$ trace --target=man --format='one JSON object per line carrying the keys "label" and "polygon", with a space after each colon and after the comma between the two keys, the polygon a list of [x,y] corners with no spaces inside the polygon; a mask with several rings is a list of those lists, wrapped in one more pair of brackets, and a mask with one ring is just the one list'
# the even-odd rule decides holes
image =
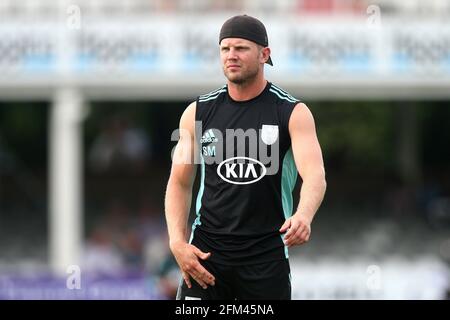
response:
{"label": "man", "polygon": [[[324,164],[312,114],[305,105],[264,78],[264,63],[272,64],[266,29],[260,21],[247,15],[231,17],[222,26],[219,39],[221,60],[224,73],[228,81],[226,86],[199,97],[185,109],[180,121],[180,138],[173,155],[173,163],[166,194],[166,214],[171,250],[181,270],[183,279],[176,299],[291,299],[290,271],[288,259],[288,247],[302,244],[310,240],[311,222],[323,199],[326,187]],[[186,240],[187,221],[191,203],[192,188],[196,173],[195,161],[197,154],[201,154],[201,183],[196,204],[197,217],[193,225],[190,240]],[[292,193],[297,177],[297,170],[303,180],[298,208],[293,215]]]}

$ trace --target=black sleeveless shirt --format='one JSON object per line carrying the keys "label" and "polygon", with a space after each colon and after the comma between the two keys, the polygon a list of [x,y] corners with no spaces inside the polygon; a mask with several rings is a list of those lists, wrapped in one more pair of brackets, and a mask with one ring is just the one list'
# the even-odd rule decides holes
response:
{"label": "black sleeveless shirt", "polygon": [[196,99],[196,137],[200,153],[200,186],[196,203],[196,218],[193,224],[190,242],[205,252],[211,252],[210,261],[231,265],[258,263],[288,258],[288,253],[279,230],[285,220],[293,214],[292,191],[296,183],[298,175],[293,157],[288,126],[292,111],[299,101],[283,90],[268,81],[265,89],[255,98],[245,101],[235,101],[229,96],[226,85]]}

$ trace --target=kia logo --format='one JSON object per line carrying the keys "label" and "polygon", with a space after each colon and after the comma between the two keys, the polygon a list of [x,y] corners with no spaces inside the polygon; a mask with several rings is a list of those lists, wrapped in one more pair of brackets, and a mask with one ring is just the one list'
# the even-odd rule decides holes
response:
{"label": "kia logo", "polygon": [[[265,176],[267,170],[265,166],[259,161],[248,157],[235,157],[224,160],[220,163],[217,168],[217,173],[221,178],[223,180],[229,183],[242,185],[247,184],[255,183],[261,179]],[[239,162],[235,160],[248,160]]]}

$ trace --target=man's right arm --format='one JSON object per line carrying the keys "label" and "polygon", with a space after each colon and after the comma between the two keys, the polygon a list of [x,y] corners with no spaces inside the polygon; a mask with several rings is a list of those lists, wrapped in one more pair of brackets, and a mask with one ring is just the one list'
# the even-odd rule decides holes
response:
{"label": "man's right arm", "polygon": [[201,252],[198,248],[186,242],[187,230],[187,222],[191,205],[192,193],[192,189],[196,173],[196,165],[194,161],[197,148],[195,141],[195,117],[196,103],[192,102],[184,112],[180,120],[180,138],[175,148],[173,155],[171,172],[166,191],[165,206],[166,220],[169,234],[170,248],[179,266],[186,284],[191,288],[190,277],[196,280],[204,289],[209,285],[214,285],[215,278],[199,263],[199,258],[204,260],[209,258],[210,253]]}
{"label": "man's right arm", "polygon": [[186,242],[187,222],[191,203],[192,193],[192,189],[196,173],[196,166],[194,162],[195,142],[194,132],[195,112],[195,101],[185,110],[180,120],[180,137],[172,156],[172,167],[167,187],[165,203],[166,213],[170,244],[182,241]]}

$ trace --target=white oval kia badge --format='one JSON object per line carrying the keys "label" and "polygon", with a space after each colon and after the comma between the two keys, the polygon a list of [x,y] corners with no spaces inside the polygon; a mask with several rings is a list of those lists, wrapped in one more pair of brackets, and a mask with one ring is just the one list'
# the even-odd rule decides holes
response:
{"label": "white oval kia badge", "polygon": [[[217,173],[221,178],[223,180],[229,183],[242,185],[254,183],[258,181],[264,177],[267,171],[266,167],[259,161],[252,158],[246,157],[235,157],[224,160],[220,163],[217,168]],[[236,162],[236,160],[248,160],[248,163]],[[250,179],[247,181],[240,181],[244,179]],[[225,173],[222,173],[222,168],[224,168]],[[257,170],[259,166],[260,170]]]}

